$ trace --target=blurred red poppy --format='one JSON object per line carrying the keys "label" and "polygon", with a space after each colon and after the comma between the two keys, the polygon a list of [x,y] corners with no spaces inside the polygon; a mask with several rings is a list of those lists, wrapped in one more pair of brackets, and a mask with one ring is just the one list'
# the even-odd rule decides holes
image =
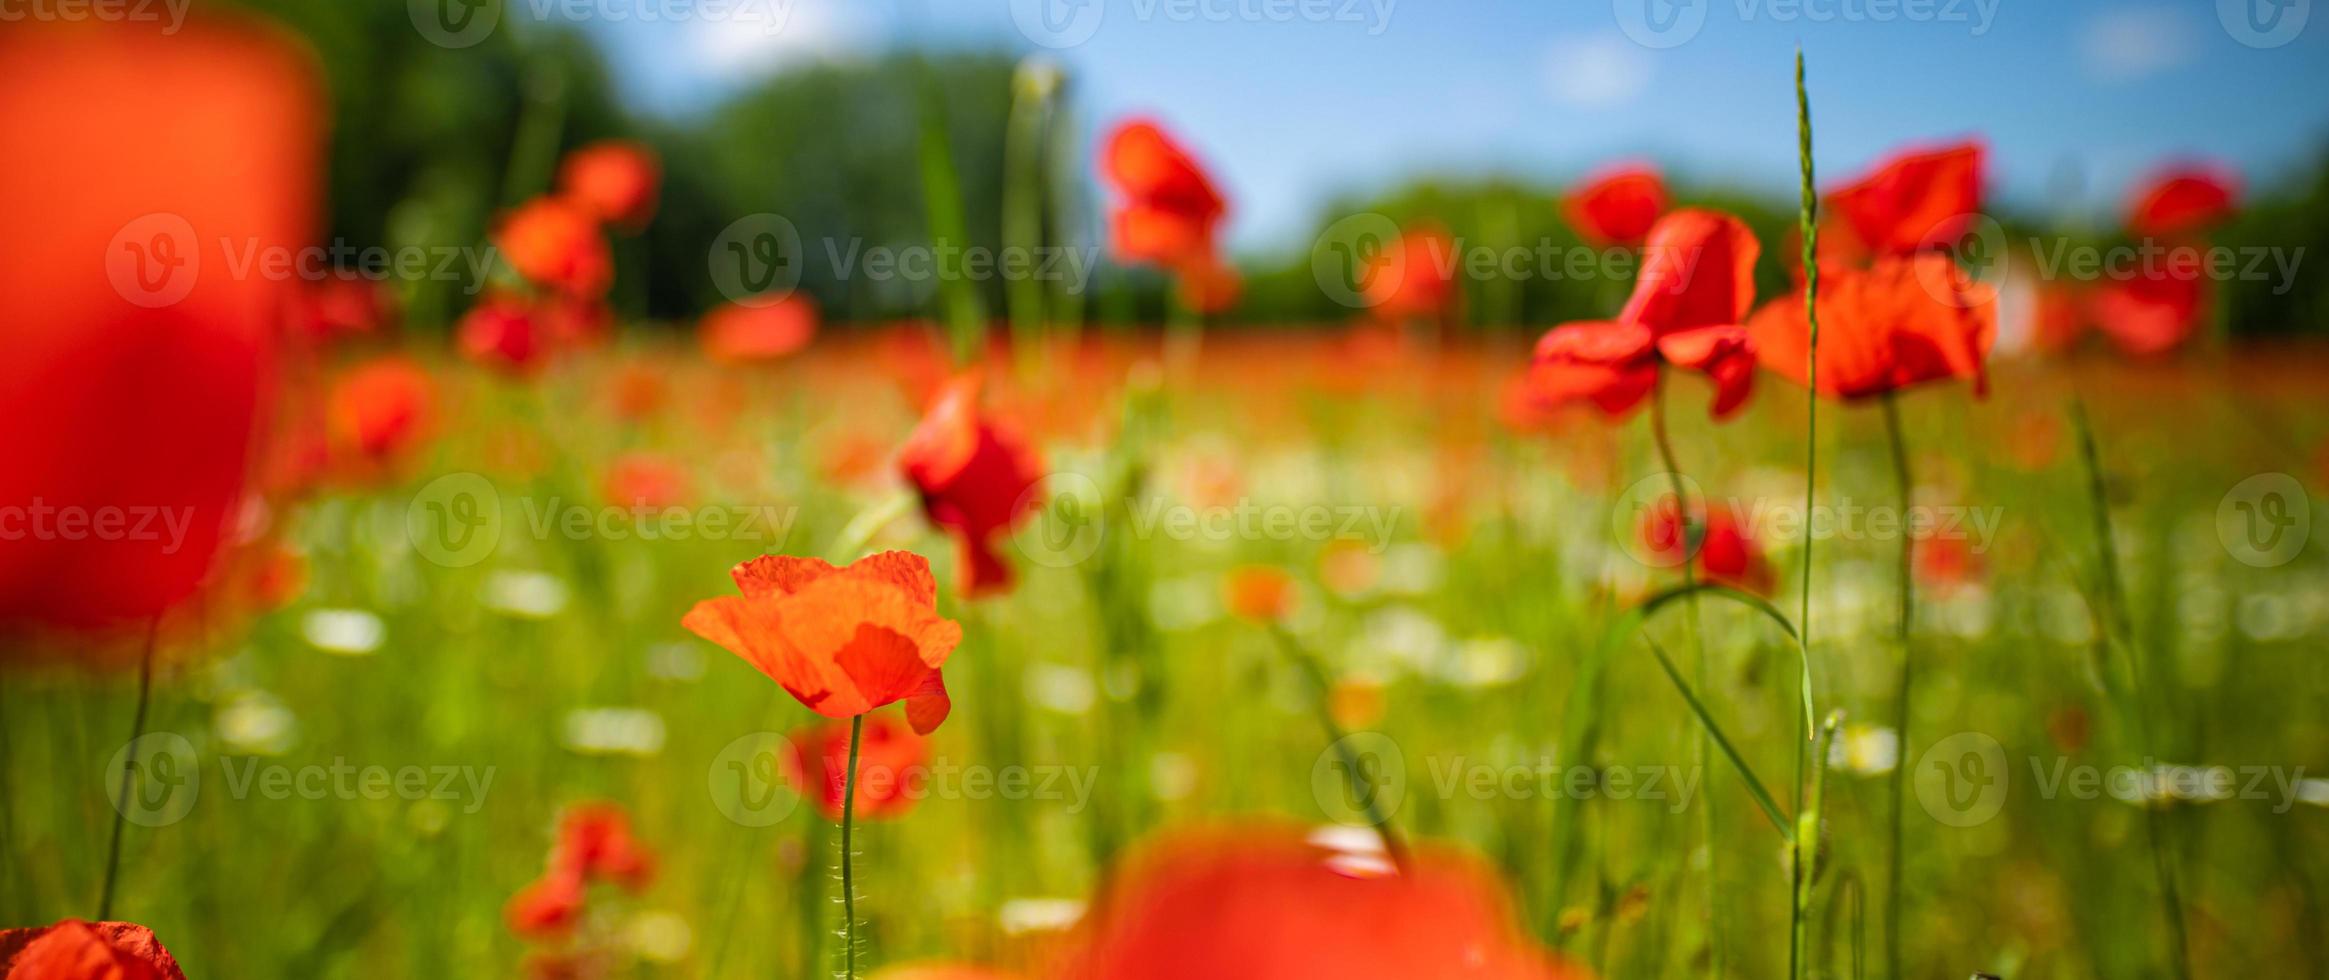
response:
{"label": "blurred red poppy", "polygon": [[828,717],[851,718],[895,701],[906,700],[908,721],[916,732],[926,734],[943,722],[951,707],[939,669],[961,639],[960,624],[937,615],[935,581],[923,557],[893,550],[875,554],[838,568],[818,559],[765,555],[734,567],[731,573],[743,595],[702,600],[682,619],[685,628],[747,660],[810,709]]}
{"label": "blurred red poppy", "polygon": [[1655,387],[1661,362],[1703,372],[1716,382],[1717,394],[1711,412],[1718,420],[1733,415],[1752,391],[1753,347],[1740,323],[1753,301],[1753,266],[1760,249],[1751,232],[1735,218],[1713,211],[1683,208],[1659,220],[1645,241],[1643,262],[1633,293],[1616,321],[1591,321],[1560,325],[1540,338],[1527,380],[1526,403],[1543,406],[1587,400],[1614,417],[1628,411]]}
{"label": "blurred red poppy", "polygon": [[808,346],[818,329],[818,312],[815,302],[805,294],[793,293],[771,302],[751,304],[729,303],[705,315],[699,328],[699,339],[707,356],[716,362],[734,364],[770,361],[786,357]]}
{"label": "blurred red poppy", "polygon": [[580,876],[553,870],[516,892],[504,908],[504,919],[511,932],[523,938],[534,939],[554,938],[568,934],[581,919],[586,890]]}
{"label": "blurred red poppy", "polygon": [[2130,197],[2126,222],[2130,233],[2140,237],[2183,238],[2220,222],[2232,214],[2239,191],[2239,178],[2230,172],[2203,165],[2186,165],[2166,169],[2137,186]]}
{"label": "blurred red poppy", "polygon": [[658,509],[683,505],[692,497],[692,478],[685,468],[666,456],[645,452],[631,452],[616,458],[607,468],[603,484],[604,498],[613,506]]}
{"label": "blurred red poppy", "polygon": [[1106,139],[1101,161],[1104,175],[1130,199],[1155,208],[1192,216],[1207,224],[1223,215],[1226,203],[1205,172],[1185,150],[1151,119],[1135,118],[1120,124]]}
{"label": "blurred red poppy", "polygon": [[1235,305],[1242,293],[1242,279],[1234,266],[1212,259],[1208,259],[1182,268],[1175,281],[1176,298],[1184,307],[1199,313],[1219,313]]}
{"label": "blurred red poppy", "polygon": [[1567,222],[1587,244],[1597,247],[1640,245],[1657,219],[1669,209],[1669,195],[1659,172],[1645,165],[1626,165],[1591,176],[1564,198],[1563,207]]}
{"label": "blurred red poppy", "polygon": [[1455,241],[1437,228],[1421,228],[1407,231],[1369,260],[1362,297],[1377,316],[1394,321],[1417,319],[1435,321],[1454,310],[1462,296],[1457,279],[1460,261]]}
{"label": "blurred red poppy", "polygon": [[1760,595],[1768,595],[1776,583],[1775,573],[1762,552],[1760,545],[1740,523],[1733,507],[1714,507],[1710,512],[1694,502],[1700,539],[1695,555],[1691,555],[1679,516],[1681,512],[1672,495],[1665,495],[1643,513],[1638,535],[1651,563],[1661,567],[1679,567],[1688,557],[1693,563],[1698,578]]}
{"label": "blurred red poppy", "polygon": [[[254,461],[253,445],[278,337],[300,284],[244,266],[251,256],[292,255],[312,240],[322,124],[320,87],[309,55],[283,35],[244,18],[196,15],[174,34],[114,20],[29,20],[0,31],[0,215],[0,316],[8,336],[0,377],[0,512],[51,515],[57,523],[26,529],[0,549],[0,621],[101,628],[143,622],[190,596],[207,576]],[[123,533],[128,524],[163,517],[185,530],[182,535]]]}
{"label": "blurred red poppy", "polygon": [[633,835],[629,816],[617,803],[596,801],[570,805],[561,815],[550,863],[551,875],[569,875],[581,881],[606,880],[634,892],[644,889],[654,876],[655,862],[653,854]]}
{"label": "blurred red poppy", "polygon": [[661,170],[657,155],[642,143],[624,140],[606,140],[585,145],[568,153],[560,167],[558,182],[560,195],[607,224],[629,231],[637,231],[647,223],[656,209]]}
{"label": "blurred red poppy", "polygon": [[344,340],[380,336],[390,329],[397,316],[393,291],[386,282],[351,273],[336,273],[302,284],[293,303],[290,320],[294,335],[314,345],[325,346]]}
{"label": "blurred red poppy", "polygon": [[2108,281],[2095,291],[2089,302],[2094,324],[2123,353],[2138,356],[2160,355],[2178,348],[2197,334],[2212,301],[2209,283],[2197,268],[2146,267],[2129,278]]}
{"label": "blurred red poppy", "polygon": [[533,306],[525,297],[505,290],[490,293],[468,311],[457,328],[456,347],[465,358],[475,363],[515,376],[528,376],[538,371],[547,360],[548,346]]}
{"label": "blurred red poppy", "polygon": [[1215,231],[1226,213],[1226,203],[1206,173],[1178,143],[1151,120],[1137,117],[1118,126],[1105,140],[1100,162],[1103,175],[1126,199],[1111,216],[1111,242],[1120,260],[1160,265],[1177,275],[1177,296],[1184,307],[1202,313],[1217,312],[1234,304],[1239,294],[1236,274],[1219,256]]}
{"label": "blurred red poppy", "polygon": [[127,922],[90,922],[68,918],[50,926],[0,930],[0,977],[28,980],[186,980],[181,967],[147,927]]}
{"label": "blurred red poppy", "polygon": [[1330,977],[1339,980],[1440,980],[1458,977],[1533,980],[1585,977],[1533,943],[1515,926],[1510,904],[1492,869],[1471,856],[1439,848],[1419,848],[1397,870],[1379,853],[1349,853],[1310,842],[1298,827],[1271,825],[1181,830],[1136,849],[1109,878],[1057,975],[1067,980],[1137,980],[1202,977],[1212,980],[1278,980],[1291,977]]}
{"label": "blurred red poppy", "polygon": [[1978,580],[1983,572],[1984,563],[1969,541],[1962,535],[1936,535],[1922,540],[1914,550],[1915,572],[1917,581],[1938,593],[1946,594]]}
{"label": "blurred red poppy", "polygon": [[1016,433],[988,417],[981,403],[981,376],[970,372],[946,384],[900,450],[899,462],[905,476],[919,492],[927,518],[955,536],[962,560],[960,586],[965,595],[982,595],[1010,586],[1012,571],[996,552],[994,538],[1008,532],[1041,504],[1035,487],[1042,476],[1042,462]]}
{"label": "blurred red poppy", "polygon": [[1117,210],[1111,225],[1112,247],[1119,259],[1131,262],[1145,262],[1174,270],[1212,258],[1213,232],[1211,219],[1161,207],[1133,203]]}
{"label": "blurred red poppy", "polygon": [[[872,714],[865,719],[855,790],[857,819],[884,819],[904,816],[918,804],[929,757],[929,740],[889,714]],[[817,801],[826,818],[837,821],[842,818],[851,724],[835,721],[797,729],[788,737],[792,750],[786,761],[788,779]]]}
{"label": "blurred red poppy", "polygon": [[327,410],[333,448],[355,453],[361,462],[389,463],[406,454],[428,435],[435,421],[436,385],[418,363],[400,356],[386,356],[358,365],[340,378],[331,388]]}
{"label": "blurred red poppy", "polygon": [[[1958,378],[1970,380],[1977,396],[1987,394],[1986,360],[1996,335],[1995,291],[1970,279],[1948,255],[1929,252],[1911,257],[1884,257],[1865,269],[1838,269],[1823,275],[1819,297],[1818,392],[1840,401],[1864,398],[1931,381]],[[1808,330],[1802,294],[1792,292],[1760,308],[1748,324],[1757,355],[1766,368],[1801,385],[1805,381]]]}
{"label": "blurred red poppy", "polygon": [[1292,578],[1283,571],[1274,567],[1248,565],[1231,570],[1224,578],[1225,605],[1233,615],[1250,620],[1267,623],[1281,621],[1292,612],[1297,595]]}
{"label": "blurred red poppy", "polygon": [[1978,142],[1968,142],[1902,152],[1890,157],[1872,173],[1827,195],[1833,218],[1822,231],[1821,258],[1845,259],[1901,255],[1955,244],[1978,217],[1981,206],[1981,178],[1985,150]]}
{"label": "blurred red poppy", "polygon": [[520,274],[537,285],[584,297],[603,296],[611,284],[614,270],[611,255],[593,214],[572,203],[555,197],[539,197],[518,206],[502,217],[492,236],[505,259]]}

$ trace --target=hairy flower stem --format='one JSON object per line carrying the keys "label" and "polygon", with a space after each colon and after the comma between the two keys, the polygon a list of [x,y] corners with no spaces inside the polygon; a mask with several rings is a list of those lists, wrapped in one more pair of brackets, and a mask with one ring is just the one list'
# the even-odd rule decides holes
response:
{"label": "hairy flower stem", "polygon": [[[1915,662],[1911,639],[1914,607],[1913,538],[1903,533],[1899,550],[1897,636],[1901,658],[1894,703],[1896,762],[1889,778],[1892,798],[1890,814],[1885,935],[1889,977],[1902,976],[1901,924],[1904,902],[1904,820],[1908,789],[1906,760],[1910,742],[1911,699]],[[1888,391],[1881,400],[1898,494],[1904,513],[1913,503],[1913,483],[1896,396]]]}
{"label": "hairy flower stem", "polygon": [[120,779],[98,907],[97,921],[110,921],[127,815],[137,763],[138,742],[144,733],[150,701],[151,685],[160,620],[158,613],[151,622],[141,657],[138,693],[124,764]]}
{"label": "hairy flower stem", "polygon": [[[1800,47],[1796,53],[1794,77],[1798,114],[1798,147],[1801,172],[1799,222],[1805,278],[1805,309],[1808,326],[1806,388],[1807,414],[1803,547],[1798,628],[1803,651],[1799,694],[1807,717],[1813,712],[1811,657],[1812,634],[1810,613],[1813,554],[1810,516],[1817,483],[1817,359],[1819,324],[1816,301],[1820,276],[1816,257],[1818,232],[1811,124],[1803,55]],[[1790,978],[1802,976],[1802,932],[1808,896],[1805,860],[1792,862],[1795,881],[1791,911]],[[1799,801],[1805,789],[1805,743],[1797,743],[1796,784]],[[1805,849],[1800,820],[1796,845],[1799,857]],[[1816,828],[1817,814],[1810,810],[1809,820]]]}
{"label": "hairy flower stem", "polygon": [[[1653,441],[1662,462],[1675,503],[1683,547],[1681,569],[1685,587],[1696,585],[1695,561],[1702,534],[1691,514],[1666,422],[1664,377],[1662,371],[1651,398],[1650,416]],[[1710,976],[1719,978],[1725,975],[1726,953],[1721,933],[1719,855],[1715,834],[1719,825],[1711,797],[1700,806],[1703,832],[1708,854],[1707,885]],[[1693,683],[1702,694],[1708,691],[1708,659],[1700,628],[1699,606],[1695,594],[1687,600],[1686,632],[1693,654]],[[1709,753],[1710,736],[1702,726],[1695,747],[1695,760],[1702,768]]]}
{"label": "hairy flower stem", "polygon": [[844,976],[849,980],[857,978],[857,918],[854,911],[853,854],[853,832],[856,786],[864,715],[860,714],[852,719],[847,765],[844,779],[840,855],[842,898],[844,913]]}

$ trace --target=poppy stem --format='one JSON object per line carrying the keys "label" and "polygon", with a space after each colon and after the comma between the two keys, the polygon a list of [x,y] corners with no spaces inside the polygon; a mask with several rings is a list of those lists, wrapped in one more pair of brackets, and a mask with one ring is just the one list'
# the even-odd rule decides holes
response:
{"label": "poppy stem", "polygon": [[151,684],[160,620],[158,613],[151,622],[141,657],[138,695],[117,796],[96,921],[110,921],[129,803],[137,764],[138,741],[144,733],[150,701]]}
{"label": "poppy stem", "polygon": [[[1805,309],[1808,326],[1806,388],[1807,416],[1802,570],[1800,584],[1798,631],[1804,651],[1800,675],[1800,695],[1807,717],[1813,713],[1810,616],[1813,551],[1810,518],[1817,484],[1817,349],[1820,329],[1816,302],[1819,282],[1817,207],[1811,121],[1805,75],[1805,60],[1800,46],[1796,53],[1794,75],[1797,109],[1800,186],[1799,229],[1802,245],[1802,263],[1805,273]],[[1804,854],[1803,828],[1807,823],[1817,830],[1817,810],[1807,807],[1798,823],[1796,845],[1799,859],[1791,863],[1794,882],[1791,918],[1789,977],[1801,977],[1802,934],[1809,891]],[[1805,743],[1797,743],[1796,785],[1799,796],[1805,789]]]}
{"label": "poppy stem", "polygon": [[1281,649],[1311,685],[1319,723],[1333,750],[1337,753],[1354,799],[1363,801],[1367,818],[1379,834],[1387,856],[1402,873],[1409,868],[1406,848],[1391,822],[1391,815],[1383,810],[1372,780],[1365,772],[1348,741],[1347,734],[1333,718],[1330,703],[1330,685],[1322,664],[1279,625],[1272,623],[1268,629]]}
{"label": "poppy stem", "polygon": [[844,778],[840,854],[842,897],[844,911],[844,949],[845,978],[855,980],[857,953],[856,931],[857,920],[854,910],[853,855],[853,832],[856,784],[864,715],[860,714],[852,719],[847,765]]}
{"label": "poppy stem", "polygon": [[[1890,778],[1892,797],[1889,833],[1885,935],[1889,976],[1902,976],[1901,924],[1904,904],[1904,820],[1908,789],[1906,760],[1910,743],[1911,699],[1915,662],[1911,641],[1914,605],[1914,538],[1903,533],[1899,550],[1897,635],[1901,660],[1894,701],[1895,763]],[[1889,390],[1880,397],[1898,494],[1904,513],[1913,503],[1913,482],[1896,395]]]}
{"label": "poppy stem", "polygon": [[[1677,511],[1677,526],[1681,529],[1683,549],[1681,569],[1685,587],[1696,585],[1695,564],[1703,532],[1695,526],[1683,488],[1681,473],[1666,424],[1664,370],[1660,371],[1652,393],[1650,417],[1654,445],[1664,466]],[[1711,977],[1719,978],[1725,975],[1726,951],[1721,939],[1717,831],[1719,824],[1711,797],[1701,804],[1702,827],[1708,853],[1708,924]],[[1693,681],[1700,691],[1707,690],[1708,658],[1701,633],[1698,601],[1694,593],[1687,601],[1686,631],[1693,653]],[[1703,767],[1709,753],[1710,736],[1703,726],[1695,745],[1697,763]]]}
{"label": "poppy stem", "polygon": [[[1844,715],[1841,709],[1830,713],[1821,726],[1812,756],[1812,777],[1808,798],[1798,816],[1791,862],[1795,881],[1795,907],[1799,910],[1807,909],[1811,893],[1816,886],[1821,836],[1820,829],[1828,771],[1827,758]],[[1792,921],[1791,950],[1806,951],[1809,917],[1798,913]],[[1794,966],[1802,966],[1799,957]]]}

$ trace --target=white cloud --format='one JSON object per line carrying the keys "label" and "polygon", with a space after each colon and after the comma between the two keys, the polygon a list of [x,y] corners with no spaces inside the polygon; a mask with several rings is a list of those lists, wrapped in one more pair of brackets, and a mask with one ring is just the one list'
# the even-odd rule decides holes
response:
{"label": "white cloud", "polygon": [[837,3],[790,0],[752,0],[726,6],[727,16],[700,16],[691,22],[688,47],[702,70],[721,75],[759,75],[802,60],[834,57],[861,46],[860,28]]}
{"label": "white cloud", "polygon": [[2106,81],[2132,81],[2186,64],[2196,53],[2191,40],[2196,30],[2178,10],[2160,5],[2116,8],[2093,16],[2080,28],[2079,51],[2088,75]]}
{"label": "white cloud", "polygon": [[1646,52],[1615,34],[1570,36],[1556,40],[1548,51],[1546,64],[1551,96],[1563,103],[1584,108],[1608,109],[1634,102],[1646,89],[1652,69]]}

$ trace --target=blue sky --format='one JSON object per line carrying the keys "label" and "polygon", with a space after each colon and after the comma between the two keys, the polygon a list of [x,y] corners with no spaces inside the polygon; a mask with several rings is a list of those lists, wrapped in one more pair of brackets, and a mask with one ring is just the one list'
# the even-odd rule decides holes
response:
{"label": "blue sky", "polygon": [[[1799,42],[1808,53],[1822,178],[1844,178],[1902,143],[1979,134],[1992,146],[1992,192],[2016,204],[2106,212],[2132,180],[2163,161],[2193,155],[2226,161],[2260,182],[2293,173],[2329,146],[2329,10],[2312,17],[2309,0],[1475,0],[1079,0],[985,0],[704,0],[677,18],[641,16],[687,0],[586,0],[563,9],[604,44],[626,93],[641,111],[685,115],[758,78],[817,60],[846,60],[895,47],[1012,49],[1053,59],[1073,76],[1087,121],[1149,112],[1186,137],[1233,195],[1232,244],[1249,251],[1300,243],[1327,200],[1425,174],[1573,175],[1615,158],[1650,158],[1681,178],[1786,193],[1795,177],[1790,59]],[[2084,192],[2065,199],[2063,174],[2082,174]]]}

